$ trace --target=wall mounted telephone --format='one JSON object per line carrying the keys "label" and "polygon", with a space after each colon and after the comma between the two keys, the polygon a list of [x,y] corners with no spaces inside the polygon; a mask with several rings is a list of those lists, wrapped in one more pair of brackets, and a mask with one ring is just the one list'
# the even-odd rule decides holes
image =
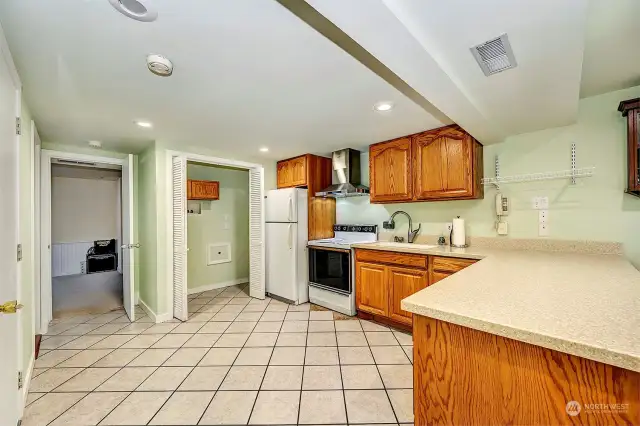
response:
{"label": "wall mounted telephone", "polygon": [[509,202],[508,197],[507,197],[500,193],[498,193],[495,200],[496,214],[498,216],[503,216],[508,215],[509,211]]}

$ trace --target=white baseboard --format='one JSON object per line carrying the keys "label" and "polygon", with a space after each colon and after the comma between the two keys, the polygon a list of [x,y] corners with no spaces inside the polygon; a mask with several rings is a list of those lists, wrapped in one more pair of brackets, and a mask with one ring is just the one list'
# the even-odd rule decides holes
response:
{"label": "white baseboard", "polygon": [[158,314],[156,317],[156,323],[161,323],[166,322],[172,319],[173,319],[173,315],[170,311],[169,313]]}
{"label": "white baseboard", "polygon": [[188,288],[187,293],[189,294],[198,293],[211,290],[222,288],[234,285],[248,283],[250,278],[241,278],[239,279],[217,283],[200,286],[191,288]]}
{"label": "white baseboard", "polygon": [[23,406],[25,408],[29,391],[30,383],[32,378],[35,361],[35,353],[32,353],[32,356],[30,357],[29,364],[26,371],[23,374],[23,386],[22,390]]}
{"label": "white baseboard", "polygon": [[160,323],[168,321],[172,319],[173,317],[172,313],[166,313],[158,314],[153,311],[140,297],[139,300],[139,305],[152,320],[156,323]]}

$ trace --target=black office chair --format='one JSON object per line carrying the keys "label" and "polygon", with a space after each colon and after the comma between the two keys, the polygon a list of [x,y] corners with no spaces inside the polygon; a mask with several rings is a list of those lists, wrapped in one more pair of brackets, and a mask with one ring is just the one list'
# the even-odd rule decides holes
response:
{"label": "black office chair", "polygon": [[110,240],[98,240],[94,241],[94,246],[89,249],[86,256],[86,273],[89,274],[93,273],[117,270],[118,260],[116,249],[116,242],[115,238]]}

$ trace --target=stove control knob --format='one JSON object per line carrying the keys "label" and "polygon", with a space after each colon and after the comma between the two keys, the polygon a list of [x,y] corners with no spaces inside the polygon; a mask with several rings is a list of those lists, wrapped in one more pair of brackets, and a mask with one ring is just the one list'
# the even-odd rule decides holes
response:
{"label": "stove control knob", "polygon": [[355,229],[359,232],[362,230],[362,227],[359,226]]}

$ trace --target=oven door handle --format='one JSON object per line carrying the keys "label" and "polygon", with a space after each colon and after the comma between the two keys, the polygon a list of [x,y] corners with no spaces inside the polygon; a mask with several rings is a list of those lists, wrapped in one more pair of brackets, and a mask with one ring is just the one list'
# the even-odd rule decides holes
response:
{"label": "oven door handle", "polygon": [[292,249],[292,224],[289,224],[288,227],[288,248],[291,249]]}

